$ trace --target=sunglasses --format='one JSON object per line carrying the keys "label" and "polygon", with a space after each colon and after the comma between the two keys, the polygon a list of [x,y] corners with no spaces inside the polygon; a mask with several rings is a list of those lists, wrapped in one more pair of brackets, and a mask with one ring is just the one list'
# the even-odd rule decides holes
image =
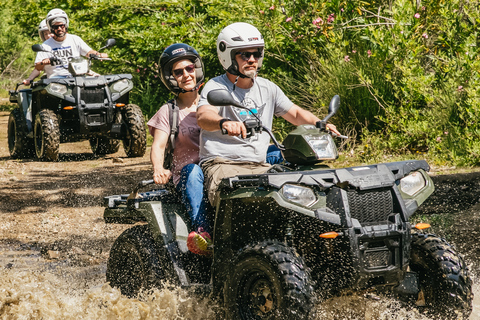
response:
{"label": "sunglasses", "polygon": [[241,57],[244,61],[248,61],[253,54],[254,59],[260,59],[258,58],[262,57],[262,52],[256,51],[254,52],[237,52],[237,55],[240,55]]}
{"label": "sunglasses", "polygon": [[173,74],[177,77],[183,76],[185,69],[187,72],[188,73],[194,73],[195,69],[195,65],[193,64],[189,64],[191,65],[187,65],[185,68],[175,69],[173,70]]}
{"label": "sunglasses", "polygon": [[62,24],[58,25],[53,25],[52,28],[53,29],[55,30],[61,28],[65,28],[65,24]]}

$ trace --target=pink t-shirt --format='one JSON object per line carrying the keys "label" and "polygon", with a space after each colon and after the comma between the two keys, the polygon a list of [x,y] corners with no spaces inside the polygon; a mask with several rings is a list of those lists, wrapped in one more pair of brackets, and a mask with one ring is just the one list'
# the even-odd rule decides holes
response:
{"label": "pink t-shirt", "polygon": [[[173,154],[172,168],[173,180],[175,184],[178,184],[180,177],[180,172],[183,167],[188,164],[193,163],[197,164],[199,161],[199,142],[200,128],[197,123],[196,116],[196,111],[192,112],[189,110],[184,109],[179,111],[179,123],[178,134],[175,143],[175,148]],[[154,130],[158,129],[163,131],[170,135],[170,128],[168,112],[168,105],[164,104],[160,109],[147,123],[151,135],[154,136]]]}

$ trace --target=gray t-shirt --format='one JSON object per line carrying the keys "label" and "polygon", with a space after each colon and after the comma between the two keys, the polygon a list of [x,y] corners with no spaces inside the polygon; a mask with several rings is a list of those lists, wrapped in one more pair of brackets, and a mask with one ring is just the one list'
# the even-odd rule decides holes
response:
{"label": "gray t-shirt", "polygon": [[[200,108],[204,105],[209,105],[206,97],[209,91],[215,89],[226,89],[231,93],[235,100],[239,101],[243,106],[247,107],[260,118],[264,126],[270,129],[272,128],[273,116],[281,116],[287,113],[294,104],[275,83],[263,78],[257,77],[253,86],[248,89],[243,89],[236,87],[233,91],[233,84],[224,74],[208,81],[201,93],[201,97],[197,108]],[[266,154],[270,139],[268,133],[264,132],[253,137],[245,139],[222,134],[221,130],[211,132],[202,129],[200,136],[200,162],[212,159],[218,156],[230,160],[264,163],[266,159]],[[220,116],[236,121],[243,121],[250,118],[255,118],[247,110],[230,106],[225,107],[218,107]]]}

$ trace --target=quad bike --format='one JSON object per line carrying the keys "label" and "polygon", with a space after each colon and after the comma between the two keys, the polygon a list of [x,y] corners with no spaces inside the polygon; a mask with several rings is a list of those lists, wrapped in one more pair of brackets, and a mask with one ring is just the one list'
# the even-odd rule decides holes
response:
{"label": "quad bike", "polygon": [[[112,195],[104,198],[104,218],[107,223],[137,223],[117,238],[110,252],[106,275],[107,281],[127,296],[134,297],[141,291],[161,287],[165,280],[175,284],[213,294],[225,308],[225,317],[231,319],[304,319],[314,316],[314,305],[327,297],[353,290],[376,290],[389,292],[407,302],[444,315],[469,317],[472,307],[472,282],[463,258],[451,245],[441,238],[421,231],[429,226],[425,224],[412,225],[409,220],[416,210],[434,192],[434,185],[427,173],[429,166],[424,160],[394,162],[337,169],[331,169],[318,163],[338,158],[338,154],[332,135],[326,131],[326,122],[338,109],[341,100],[336,95],[329,106],[329,115],[315,125],[301,125],[291,132],[280,145],[269,130],[258,120],[244,122],[251,135],[266,131],[284,154],[285,165],[276,165],[266,174],[244,175],[222,179],[220,200],[215,209],[213,254],[211,258],[195,255],[187,250],[186,242],[190,225],[185,209],[174,192],[162,189],[139,193],[139,189],[154,182],[142,181],[130,195]],[[209,103],[218,106],[232,105],[243,109],[225,90],[213,90],[208,95]]]}
{"label": "quad bike", "polygon": [[[109,60],[91,54],[88,58],[80,57],[74,57],[69,60],[68,69],[73,77],[44,79],[33,83],[31,89],[18,90],[20,83],[16,87],[14,91],[10,91],[10,101],[19,105],[11,112],[8,123],[8,142],[10,155],[15,158],[24,158],[35,154],[38,160],[57,161],[59,156],[59,145],[63,142],[74,142],[88,139],[93,153],[97,155],[103,155],[118,152],[120,139],[122,140],[126,154],[130,157],[142,157],[146,150],[146,133],[143,114],[141,110],[137,105],[129,104],[129,92],[133,87],[132,76],[128,74],[104,75],[89,76],[93,73],[90,69],[91,60]],[[33,51],[52,52],[51,47],[37,44],[32,46]],[[109,39],[103,49],[115,45],[115,39]],[[59,59],[52,54],[51,58],[52,64],[59,64]]]}

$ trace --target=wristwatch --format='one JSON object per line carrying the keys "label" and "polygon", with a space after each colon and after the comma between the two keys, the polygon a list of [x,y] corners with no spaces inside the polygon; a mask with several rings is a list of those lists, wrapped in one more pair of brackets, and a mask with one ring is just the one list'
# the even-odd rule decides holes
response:
{"label": "wristwatch", "polygon": [[220,120],[219,125],[220,129],[223,130],[223,123],[228,121],[232,121],[232,120],[228,118],[224,118]]}

